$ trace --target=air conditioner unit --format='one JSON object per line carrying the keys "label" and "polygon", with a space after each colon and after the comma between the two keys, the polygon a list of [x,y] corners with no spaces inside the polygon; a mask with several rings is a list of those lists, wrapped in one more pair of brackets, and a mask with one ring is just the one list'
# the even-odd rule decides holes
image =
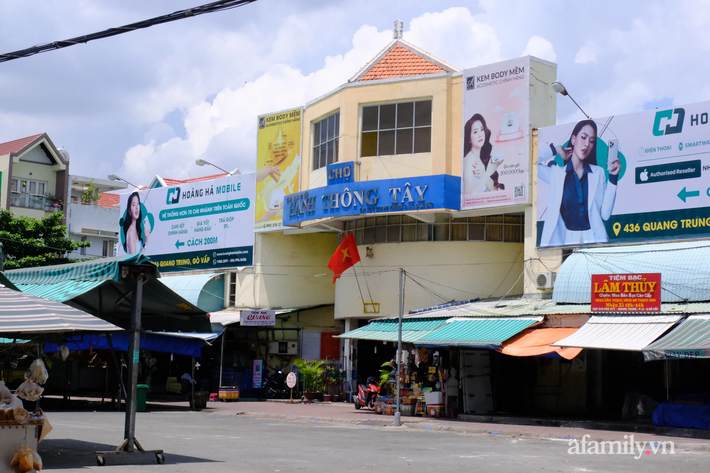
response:
{"label": "air conditioner unit", "polygon": [[552,289],[556,278],[556,272],[540,272],[536,274],[535,282],[537,289],[543,290],[548,289]]}
{"label": "air conditioner unit", "polygon": [[298,341],[277,341],[275,342],[269,342],[269,354],[288,355],[298,355]]}

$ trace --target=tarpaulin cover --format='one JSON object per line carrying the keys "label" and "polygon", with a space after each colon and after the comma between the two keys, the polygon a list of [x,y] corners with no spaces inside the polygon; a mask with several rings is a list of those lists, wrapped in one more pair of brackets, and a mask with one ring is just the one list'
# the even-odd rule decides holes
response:
{"label": "tarpaulin cover", "polygon": [[[140,349],[149,351],[166,352],[197,357],[201,357],[201,349],[202,341],[198,339],[182,338],[146,333],[142,333],[140,341]],[[65,345],[72,351],[77,351],[88,350],[91,346],[94,350],[101,349],[110,349],[107,338],[103,335],[77,335],[65,337]],[[127,333],[111,334],[111,339],[115,350],[120,351],[128,351],[130,335]],[[59,350],[60,345],[49,343],[45,343],[45,353],[54,352]]]}
{"label": "tarpaulin cover", "polygon": [[652,418],[654,425],[675,427],[682,428],[695,428],[708,430],[710,426],[710,405],[672,403],[667,401],[660,404],[655,410]]}
{"label": "tarpaulin cover", "polygon": [[563,358],[570,360],[576,357],[582,350],[582,348],[569,348],[551,347],[550,344],[572,335],[579,328],[541,328],[539,329],[527,329],[519,334],[503,343],[500,352],[507,355],[523,357],[528,356],[538,356],[552,353],[556,353]]}

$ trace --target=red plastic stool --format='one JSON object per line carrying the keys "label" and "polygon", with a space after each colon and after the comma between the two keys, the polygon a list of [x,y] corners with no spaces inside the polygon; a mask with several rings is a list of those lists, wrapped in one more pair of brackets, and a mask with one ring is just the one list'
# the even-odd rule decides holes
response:
{"label": "red plastic stool", "polygon": [[218,402],[219,400],[219,394],[217,393],[210,393],[209,397],[209,401],[212,402]]}

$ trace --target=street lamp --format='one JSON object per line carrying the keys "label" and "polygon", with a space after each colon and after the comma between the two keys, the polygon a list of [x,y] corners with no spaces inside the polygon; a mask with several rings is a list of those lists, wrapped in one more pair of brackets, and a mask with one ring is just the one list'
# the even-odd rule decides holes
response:
{"label": "street lamp", "polygon": [[107,176],[109,180],[114,181],[121,181],[126,183],[132,186],[140,191],[142,189],[128,181],[114,174],[110,174]]}
{"label": "street lamp", "polygon": [[198,159],[195,162],[198,166],[202,166],[209,165],[214,167],[218,169],[231,176],[231,175],[236,174],[241,174],[239,170],[235,168],[235,171],[231,172],[227,171],[216,165],[212,163],[206,161],[202,159]]}
{"label": "street lamp", "polygon": [[589,119],[590,118],[586,113],[572,97],[568,92],[566,88],[562,83],[558,81],[554,81],[551,85],[554,91],[564,96],[568,96],[584,115]]}

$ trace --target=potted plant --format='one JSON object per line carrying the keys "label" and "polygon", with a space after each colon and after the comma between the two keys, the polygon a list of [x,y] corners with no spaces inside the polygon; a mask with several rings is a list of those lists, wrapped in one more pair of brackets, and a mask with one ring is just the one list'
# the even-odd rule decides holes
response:
{"label": "potted plant", "polygon": [[45,196],[47,209],[45,210],[52,211],[57,211],[62,210],[63,206],[63,200],[59,197],[48,192]]}
{"label": "potted plant", "polygon": [[86,189],[82,192],[81,196],[81,200],[82,204],[92,204],[99,200],[98,192],[98,188],[94,184],[92,179],[89,183]]}
{"label": "potted plant", "polygon": [[324,374],[324,362],[320,361],[314,361],[309,363],[302,359],[298,359],[293,362],[298,368],[303,380],[305,387],[304,397],[309,401],[318,398],[325,389]]}

